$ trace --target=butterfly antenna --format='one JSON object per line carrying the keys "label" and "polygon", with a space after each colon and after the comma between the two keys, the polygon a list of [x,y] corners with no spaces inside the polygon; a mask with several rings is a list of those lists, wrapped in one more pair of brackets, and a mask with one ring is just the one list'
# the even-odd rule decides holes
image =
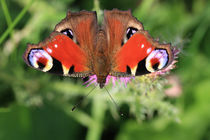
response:
{"label": "butterfly antenna", "polygon": [[104,87],[112,101],[117,109],[121,116],[124,116],[123,112],[122,114],[118,105],[114,99],[109,92],[106,87]]}
{"label": "butterfly antenna", "polygon": [[83,100],[87,98],[90,94],[96,87],[97,86],[94,87],[88,92],[84,98],[80,99],[78,103],[73,106],[72,111],[73,111],[81,104]]}

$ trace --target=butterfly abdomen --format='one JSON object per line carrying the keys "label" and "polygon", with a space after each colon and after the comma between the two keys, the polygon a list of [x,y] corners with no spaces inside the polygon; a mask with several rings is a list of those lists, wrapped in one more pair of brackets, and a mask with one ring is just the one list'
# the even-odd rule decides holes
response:
{"label": "butterfly abdomen", "polygon": [[106,81],[106,77],[109,75],[110,69],[109,61],[104,57],[99,57],[94,61],[96,62],[94,66],[94,71],[97,77],[97,83],[99,83],[100,88],[103,88]]}

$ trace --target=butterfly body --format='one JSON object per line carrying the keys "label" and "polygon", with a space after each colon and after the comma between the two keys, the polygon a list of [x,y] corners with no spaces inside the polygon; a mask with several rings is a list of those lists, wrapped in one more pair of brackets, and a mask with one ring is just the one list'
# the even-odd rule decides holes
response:
{"label": "butterfly body", "polygon": [[110,63],[111,64],[108,53],[107,46],[107,42],[106,35],[104,31],[105,30],[99,29],[98,33],[97,34],[95,50],[93,68],[93,75],[96,75],[97,77],[97,82],[98,82],[100,87],[103,88],[103,87],[106,82],[106,78],[109,74],[111,67]]}
{"label": "butterfly body", "polygon": [[83,11],[76,13],[68,12],[66,17],[58,24],[56,26],[50,37],[36,45],[30,43],[23,56],[26,63],[30,66],[41,71],[59,74],[72,77],[85,77],[95,75],[100,88],[103,88],[106,83],[107,76],[123,77],[136,76],[147,74],[162,70],[171,64],[174,58],[170,44],[161,44],[151,38],[148,32],[143,29],[143,25],[135,18],[132,16],[130,11],[120,11],[115,9],[110,11],[104,11],[104,21],[101,27],[97,23],[96,13],[94,12]]}

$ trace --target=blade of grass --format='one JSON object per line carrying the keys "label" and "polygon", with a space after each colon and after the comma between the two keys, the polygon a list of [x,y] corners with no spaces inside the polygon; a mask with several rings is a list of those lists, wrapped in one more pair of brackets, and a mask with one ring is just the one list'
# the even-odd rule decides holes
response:
{"label": "blade of grass", "polygon": [[6,19],[7,25],[10,26],[11,26],[12,22],[12,20],[10,14],[8,10],[8,8],[6,4],[5,0],[1,0],[1,3],[4,15]]}
{"label": "blade of grass", "polygon": [[31,6],[34,1],[35,0],[31,0],[28,4],[28,6],[27,4],[16,18],[15,19],[13,23],[12,21],[12,23],[3,34],[0,38],[0,44],[4,41],[7,36],[11,33],[13,29],[24,16],[25,15],[27,11]]}
{"label": "blade of grass", "polygon": [[192,41],[190,47],[189,47],[191,52],[194,54],[196,54],[198,51],[200,46],[198,45],[202,43],[201,42],[205,35],[208,30],[207,30],[209,27],[210,18],[209,17],[210,9],[209,7],[206,11],[205,17],[204,17],[202,22],[198,26],[192,38]]}
{"label": "blade of grass", "polygon": [[[1,3],[4,15],[7,23],[8,27],[11,26],[12,22],[12,20],[10,14],[8,10],[7,4],[6,4],[5,0],[1,0]],[[11,30],[10,34],[11,38],[13,36],[13,32]]]}

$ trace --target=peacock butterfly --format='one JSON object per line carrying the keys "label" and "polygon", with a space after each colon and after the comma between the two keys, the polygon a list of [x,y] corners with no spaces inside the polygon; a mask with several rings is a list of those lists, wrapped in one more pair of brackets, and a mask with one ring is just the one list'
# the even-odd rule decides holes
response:
{"label": "peacock butterfly", "polygon": [[132,15],[130,11],[121,11],[116,9],[104,11],[104,18],[102,26],[98,26],[96,12],[82,11],[76,13],[68,12],[66,17],[61,22],[56,25],[54,30],[47,39],[35,45],[33,44],[29,44],[23,56],[26,63],[33,68],[46,72],[59,74],[71,77],[82,77],[95,76],[96,80],[100,88],[103,88],[106,82],[108,77],[112,76],[117,77],[132,77],[162,71],[173,64],[174,56],[173,50],[170,44],[162,44],[150,37],[149,33],[145,31],[142,24],[134,17]]}

